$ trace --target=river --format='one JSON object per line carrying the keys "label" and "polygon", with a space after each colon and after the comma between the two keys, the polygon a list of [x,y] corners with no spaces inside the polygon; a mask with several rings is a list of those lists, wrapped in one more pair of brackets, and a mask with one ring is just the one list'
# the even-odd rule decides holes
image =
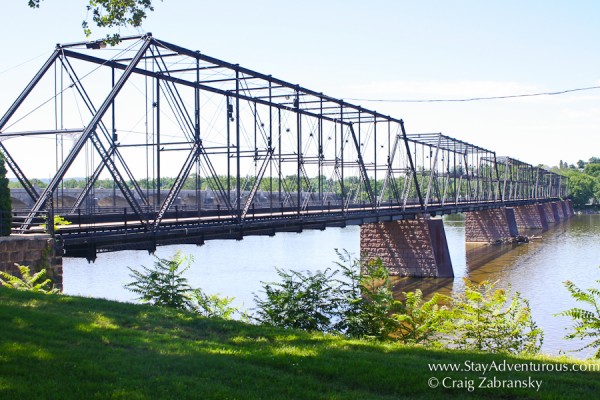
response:
{"label": "river", "polygon": [[[479,282],[485,280],[498,281],[498,287],[510,287],[529,300],[534,320],[543,330],[545,335],[542,351],[551,355],[566,352],[575,357],[584,358],[591,355],[591,350],[577,353],[569,352],[581,346],[581,341],[565,341],[566,328],[571,326],[570,318],[553,316],[558,312],[580,305],[571,298],[563,283],[569,279],[581,288],[600,287],[595,281],[600,279],[600,215],[578,215],[563,224],[552,226],[548,232],[531,234],[542,237],[523,245],[479,246],[465,245],[464,219],[460,216],[445,217],[444,223],[455,274],[455,279],[395,279],[395,289],[398,293],[420,287],[425,292],[440,291],[447,294],[463,287],[463,277]],[[330,267],[338,260],[335,249],[344,249],[355,255],[359,254],[359,226],[342,228],[330,228],[323,231],[305,231],[301,233],[280,233],[273,237],[248,237],[240,241],[229,240],[209,241],[202,246],[184,245],[159,247],[155,255],[165,259],[179,250],[193,257],[194,261],[186,275],[192,287],[200,287],[207,292],[235,298],[234,304],[246,309],[253,308],[255,293],[261,294],[261,283],[276,280],[275,268],[313,271]],[[124,288],[125,284],[131,281],[129,267],[151,266],[156,258],[143,251],[123,251],[99,254],[94,264],[82,259],[64,258],[63,263],[64,294],[104,298],[121,301],[135,301],[136,295]]]}

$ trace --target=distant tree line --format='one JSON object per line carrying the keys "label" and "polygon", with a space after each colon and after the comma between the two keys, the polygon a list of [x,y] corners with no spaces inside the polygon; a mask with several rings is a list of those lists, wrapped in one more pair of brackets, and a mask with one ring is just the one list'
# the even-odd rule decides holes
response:
{"label": "distant tree line", "polygon": [[561,160],[558,168],[552,168],[553,172],[560,174],[569,178],[569,196],[572,200],[575,207],[582,207],[600,204],[600,157],[592,157],[587,161],[580,160],[575,164],[569,164]]}

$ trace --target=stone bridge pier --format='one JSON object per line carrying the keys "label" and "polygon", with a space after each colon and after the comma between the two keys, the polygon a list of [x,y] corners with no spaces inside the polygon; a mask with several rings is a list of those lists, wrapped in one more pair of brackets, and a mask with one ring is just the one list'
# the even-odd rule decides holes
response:
{"label": "stone bridge pier", "polygon": [[365,256],[367,260],[378,257],[382,259],[384,265],[389,269],[390,275],[399,276],[446,278],[454,276],[442,219],[433,219],[423,216],[418,216],[414,219],[365,224],[361,225],[360,240],[361,255]]}
{"label": "stone bridge pier", "polygon": [[466,213],[465,222],[465,238],[466,242],[477,242],[494,243],[512,239],[519,235],[517,221],[515,216],[516,214],[514,208],[500,208]]}
{"label": "stone bridge pier", "polygon": [[[428,216],[418,215],[416,218],[396,221],[362,224],[360,234],[360,243],[361,255],[368,260],[380,257],[392,276],[398,276],[448,278],[454,275],[442,219],[432,219]],[[465,213],[465,240],[469,243],[497,243],[515,239],[521,231],[529,230],[546,231],[553,225],[569,218],[575,214],[570,200],[533,204],[469,212]]]}
{"label": "stone bridge pier", "polygon": [[540,204],[530,204],[521,206],[514,207],[515,218],[518,230],[520,232],[524,230],[540,230],[545,231],[549,228],[544,207]]}

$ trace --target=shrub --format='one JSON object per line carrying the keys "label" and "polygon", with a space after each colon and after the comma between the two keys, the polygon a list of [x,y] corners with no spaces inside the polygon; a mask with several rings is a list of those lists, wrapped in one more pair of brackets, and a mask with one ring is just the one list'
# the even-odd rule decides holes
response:
{"label": "shrub", "polygon": [[221,297],[218,295],[209,295],[205,293],[200,289],[195,289],[188,293],[192,311],[193,310],[204,317],[211,318],[216,318],[231,319],[239,312],[239,308],[230,306],[230,305],[235,299],[231,297]]}
{"label": "shrub", "polygon": [[24,291],[29,291],[47,294],[59,294],[61,290],[53,287],[52,280],[46,277],[46,270],[42,269],[33,275],[31,275],[29,267],[16,264],[22,277],[20,278],[3,271],[0,271],[0,285],[11,288]]}
{"label": "shrub", "polygon": [[410,344],[438,345],[438,329],[443,319],[444,313],[447,309],[438,305],[442,298],[441,294],[435,293],[430,300],[424,302],[422,291],[418,289],[414,292],[403,292],[404,302],[401,302],[399,311],[393,316],[399,324],[397,331],[395,333],[399,340],[405,343]]}
{"label": "shrub", "polygon": [[332,329],[331,321],[338,307],[334,280],[337,271],[332,272],[329,268],[324,271],[313,273],[308,272],[304,274],[300,272],[276,269],[277,275],[281,278],[281,282],[262,283],[266,297],[264,300],[255,295],[257,314],[254,318],[260,323],[272,326],[301,329],[308,331],[317,331],[326,332]]}
{"label": "shrub", "polygon": [[346,251],[341,252],[336,250],[339,260],[336,264],[343,277],[336,278],[337,271],[326,270],[312,274],[277,269],[281,282],[263,283],[265,299],[255,296],[258,311],[255,319],[260,323],[278,327],[337,333],[350,337],[383,340],[398,340],[409,343],[429,343],[439,319],[438,296],[423,304],[421,291],[405,293],[406,303],[395,300],[393,296],[389,274],[381,259],[355,259]]}
{"label": "shrub", "polygon": [[[566,336],[567,339],[582,339],[591,338],[595,339],[590,343],[577,350],[578,351],[590,348],[597,349],[594,355],[595,358],[600,358],[600,290],[596,288],[589,288],[586,290],[579,289],[572,281],[565,281],[565,286],[574,299],[587,305],[590,309],[576,308],[571,308],[556,315],[571,317],[574,322],[573,331]],[[596,280],[596,283],[600,283],[600,280]]]}
{"label": "shrub", "polygon": [[517,291],[509,301],[510,291],[495,288],[496,283],[485,281],[480,284],[473,283],[465,279],[465,292],[453,294],[449,299],[450,307],[442,313],[443,321],[440,327],[440,331],[444,336],[442,340],[449,346],[465,350],[474,350],[492,352],[533,353],[539,352],[543,339],[543,333],[531,318],[531,311],[527,300],[522,298]]}
{"label": "shrub", "polygon": [[131,272],[130,276],[134,281],[125,285],[127,289],[141,296],[137,300],[154,305],[192,311],[209,318],[220,318],[229,319],[233,317],[235,313],[239,312],[238,308],[230,306],[234,299],[226,297],[222,298],[217,295],[208,295],[198,288],[191,288],[187,280],[183,275],[190,267],[193,260],[192,256],[185,256],[179,250],[169,259],[163,259],[156,257],[153,270],[142,265],[142,272],[129,268]]}
{"label": "shrub", "polygon": [[365,338],[373,338],[381,340],[388,339],[391,333],[397,330],[398,322],[391,313],[399,307],[400,303],[394,300],[388,271],[380,258],[365,260],[353,259],[347,251],[342,252],[336,251],[340,260],[337,264],[346,280],[340,282],[334,290],[338,299],[337,322],[334,326],[335,330],[350,337]]}
{"label": "shrub", "polygon": [[[188,294],[192,289],[188,284],[187,280],[183,275],[186,270],[190,268],[192,260],[191,256],[184,256],[178,251],[173,255],[171,259],[162,259],[157,257],[157,261],[154,262],[154,270],[141,265],[143,270],[142,272],[128,268],[132,272],[129,276],[135,280],[124,286],[129,290],[141,296],[137,299],[145,303],[149,303],[153,305],[182,309],[186,309],[191,306]],[[184,267],[181,266],[185,263]]]}

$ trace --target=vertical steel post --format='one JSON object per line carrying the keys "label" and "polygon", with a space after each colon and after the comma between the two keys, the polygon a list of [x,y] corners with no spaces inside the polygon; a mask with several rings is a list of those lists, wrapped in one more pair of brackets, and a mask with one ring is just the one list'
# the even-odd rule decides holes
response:
{"label": "vertical steel post", "polygon": [[237,218],[239,223],[241,223],[241,215],[242,211],[241,204],[241,169],[240,146],[240,136],[241,132],[240,119],[240,90],[239,69],[239,65],[236,65],[236,192]]}
{"label": "vertical steel post", "polygon": [[400,120],[400,125],[403,137],[407,152],[407,158],[408,158],[414,181],[416,190],[419,200],[421,209],[424,209],[424,203],[420,188],[416,171],[412,156],[410,151],[410,147],[408,143],[408,139],[406,133],[403,120]]}
{"label": "vertical steel post", "polygon": [[233,108],[229,94],[226,97],[226,109],[227,121],[226,130],[227,164],[227,198],[230,203],[231,201],[231,140],[231,130],[230,123],[233,116]]}
{"label": "vertical steel post", "polygon": [[302,136],[301,115],[299,111],[299,91],[300,90],[296,89],[294,104],[294,108],[296,112],[297,138],[297,169],[296,173],[297,183],[297,214],[300,215],[301,214],[302,200],[302,187],[301,183],[302,159]]}
{"label": "vertical steel post", "polygon": [[160,120],[160,79],[156,78],[156,136],[155,135],[156,142],[156,174],[155,182],[156,186],[155,199],[155,208],[161,204],[161,161],[160,156],[161,152],[160,145],[161,147],[160,128],[161,125]]}

